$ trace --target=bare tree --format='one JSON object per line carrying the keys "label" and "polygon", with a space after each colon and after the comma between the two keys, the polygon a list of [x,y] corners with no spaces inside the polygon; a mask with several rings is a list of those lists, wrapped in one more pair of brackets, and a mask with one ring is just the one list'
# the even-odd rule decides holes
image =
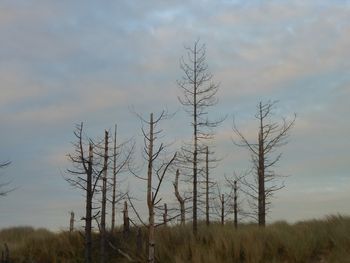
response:
{"label": "bare tree", "polygon": [[237,184],[237,180],[234,180],[234,186],[233,184],[234,190],[234,198],[233,196],[234,202],[234,226],[236,230],[238,226],[238,197],[237,193],[238,189]]}
{"label": "bare tree", "polygon": [[182,196],[181,195],[179,191],[179,176],[180,174],[179,169],[177,169],[175,178],[175,182],[173,183],[175,194],[176,197],[179,203],[180,209],[180,219],[181,225],[184,225],[185,223],[185,204],[186,198]]}
{"label": "bare tree", "polygon": [[210,157],[210,155],[214,155],[214,151],[209,151],[209,147],[207,145],[205,148],[205,161],[204,180],[202,185],[204,185],[205,201],[204,200],[205,206],[205,219],[207,227],[210,223],[210,216],[212,208],[211,204],[215,198],[215,188],[216,182],[212,181],[210,177],[210,170],[216,167],[219,160],[212,157]]}
{"label": "bare tree", "polygon": [[[98,214],[93,215],[93,197],[96,191],[96,187],[99,179],[103,171],[97,169],[99,162],[94,159],[94,144],[91,139],[83,139],[83,123],[82,123],[76,127],[76,131],[74,132],[77,142],[73,143],[74,150],[74,154],[68,154],[68,157],[72,164],[73,168],[66,171],[70,174],[70,177],[65,177],[65,180],[73,186],[84,191],[85,195],[85,217],[82,219],[85,220],[85,263],[92,263],[92,257],[91,255],[92,251],[92,221]],[[85,149],[86,143],[88,144],[88,150]]]}
{"label": "bare tree", "polygon": [[206,54],[205,45],[199,43],[199,40],[194,42],[193,47],[186,47],[187,55],[187,59],[181,58],[180,63],[180,67],[184,74],[181,80],[178,81],[178,87],[183,91],[183,96],[179,98],[180,103],[184,106],[187,113],[191,116],[192,120],[191,124],[193,128],[193,139],[192,143],[184,147],[182,156],[185,162],[190,163],[192,171],[193,187],[193,231],[195,235],[197,233],[198,207],[197,201],[198,199],[198,191],[197,187],[198,181],[198,172],[200,159],[199,155],[205,153],[205,146],[203,145],[203,141],[213,138],[212,128],[216,127],[222,120],[218,121],[211,121],[208,117],[208,108],[217,104],[216,94],[218,90],[218,85],[212,82],[212,76],[209,72],[206,62]]}
{"label": "bare tree", "polygon": [[127,201],[124,202],[123,217],[123,235],[125,239],[128,235],[130,231],[130,225],[128,211],[128,205]]}
{"label": "bare tree", "polygon": [[[151,112],[149,121],[144,119],[140,115],[139,117],[142,123],[142,128],[141,128],[144,138],[144,156],[147,162],[147,177],[141,177],[135,174],[139,178],[147,181],[147,192],[148,222],[147,226],[148,230],[148,262],[153,263],[155,262],[155,227],[162,224],[156,224],[155,219],[155,210],[157,209],[157,205],[162,200],[159,197],[161,185],[164,181],[165,176],[175,160],[176,157],[176,153],[169,158],[166,157],[166,150],[167,146],[163,143],[157,144],[157,140],[159,137],[162,130],[158,127],[160,122],[169,116],[163,111],[156,120]],[[143,222],[134,207],[131,202],[131,205],[141,222]],[[144,129],[144,124],[149,126],[148,130]],[[166,219],[170,221],[170,218]]]}
{"label": "bare tree", "polygon": [[[9,186],[10,182],[3,182],[5,183],[0,183],[0,196],[5,196],[10,192],[14,190],[15,189],[5,189]],[[10,165],[12,163],[9,161],[4,162],[0,163],[0,169],[3,168],[4,168]]]}
{"label": "bare tree", "polygon": [[214,208],[213,208],[216,214],[220,219],[221,224],[224,225],[226,220],[233,212],[233,207],[234,207],[232,202],[233,200],[233,192],[231,188],[229,192],[223,193],[219,184],[217,184],[217,197]]}
{"label": "bare tree", "polygon": [[102,185],[102,192],[101,207],[101,211],[100,232],[100,262],[103,263],[106,261],[106,214],[107,192],[107,183],[108,165],[108,161],[109,157],[108,156],[109,134],[107,130],[105,131],[104,144],[104,155],[103,157],[104,161],[103,166]]}
{"label": "bare tree", "polygon": [[[113,154],[113,169],[112,167],[113,175],[111,184],[112,186],[112,196],[111,203],[112,207],[111,220],[111,232],[113,233],[115,226],[116,205],[125,197],[126,193],[123,193],[120,188],[120,186],[118,190],[118,186],[117,184],[121,182],[117,180],[117,176],[126,171],[128,171],[131,166],[134,151],[135,143],[131,140],[127,140],[121,143],[117,144],[117,125],[115,125],[114,135]],[[119,190],[119,194],[118,191]]]}
{"label": "bare tree", "polygon": [[236,126],[235,121],[233,123],[233,131],[239,137],[239,142],[233,142],[238,146],[246,148],[250,151],[253,168],[253,172],[255,175],[253,181],[250,181],[245,178],[241,181],[247,188],[246,193],[253,199],[252,208],[254,209],[253,213],[257,215],[257,219],[260,226],[265,226],[266,222],[266,214],[269,209],[271,203],[270,200],[274,193],[284,187],[283,182],[279,184],[278,180],[281,176],[275,173],[272,168],[277,164],[281,157],[281,153],[275,153],[278,148],[286,144],[289,133],[295,122],[296,115],[289,121],[282,117],[282,123],[279,123],[273,120],[273,110],[276,102],[270,102],[270,101],[266,103],[260,102],[257,107],[257,112],[255,116],[259,123],[258,134],[258,138],[256,142],[250,142]]}
{"label": "bare tree", "polygon": [[243,177],[244,176],[240,177],[235,174],[235,175],[234,179],[230,179],[226,177],[225,176],[226,183],[227,181],[227,186],[231,189],[231,193],[233,193],[233,197],[232,195],[233,201],[233,208],[234,222],[234,226],[236,230],[238,227],[238,215],[241,214],[242,214],[242,212],[240,208],[240,204],[238,198],[238,189],[239,191],[238,181],[242,179]]}

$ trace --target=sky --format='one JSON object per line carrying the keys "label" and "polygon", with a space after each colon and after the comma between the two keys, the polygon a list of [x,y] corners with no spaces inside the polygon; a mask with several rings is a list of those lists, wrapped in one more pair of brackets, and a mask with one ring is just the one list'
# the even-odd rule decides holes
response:
{"label": "sky", "polygon": [[[71,165],[66,156],[73,150],[75,124],[84,122],[89,137],[102,137],[104,129],[112,129],[117,122],[120,140],[134,137],[137,143],[136,154],[141,155],[141,139],[140,122],[131,109],[146,116],[151,112],[159,112],[166,108],[178,114],[164,124],[165,139],[179,144],[191,139],[190,120],[176,98],[181,94],[176,81],[183,76],[178,62],[186,53],[184,47],[192,45],[197,38],[206,45],[207,62],[214,81],[221,84],[217,95],[219,102],[210,112],[212,117],[227,115],[226,121],[216,129],[215,152],[223,159],[212,175],[218,180],[249,168],[249,155],[246,150],[233,145],[232,119],[234,114],[238,126],[252,139],[256,133],[255,109],[258,101],[277,100],[276,115],[289,118],[296,112],[297,119],[290,136],[289,143],[282,148],[283,156],[276,170],[287,177],[285,181],[285,188],[276,193],[268,221],[285,220],[289,222],[323,217],[330,214],[350,214],[350,176],[348,166],[350,159],[350,125],[348,121],[350,113],[350,1],[304,0],[285,1],[231,0],[146,1],[34,0],[2,0],[0,4],[0,160],[11,160],[11,165],[0,171],[0,182],[10,181],[15,190],[6,197],[0,198],[0,228],[23,225],[59,230],[68,228],[70,210],[76,211],[77,225],[84,224],[79,220],[83,215],[83,193],[69,186],[62,176]],[[122,186],[128,188],[141,200],[139,206],[141,210],[146,206],[141,202],[145,194],[144,184],[125,173]],[[162,193],[173,202],[171,183],[172,174]]]}

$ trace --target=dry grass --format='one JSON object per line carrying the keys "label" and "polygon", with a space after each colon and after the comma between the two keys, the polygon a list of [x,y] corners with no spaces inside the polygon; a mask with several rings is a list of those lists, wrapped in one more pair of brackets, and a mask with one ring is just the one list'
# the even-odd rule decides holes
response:
{"label": "dry grass", "polygon": [[[282,222],[272,224],[263,229],[253,225],[243,225],[236,231],[231,224],[224,225],[212,224],[209,228],[204,225],[200,225],[199,234],[197,238],[192,235],[191,226],[160,227],[157,231],[157,242],[156,247],[158,262],[167,263],[183,263],[190,262],[197,263],[201,262],[206,263],[260,263],[264,262],[273,263],[286,263],[290,262],[301,263],[343,263],[350,262],[350,217],[332,216],[322,220],[315,220],[302,222],[292,225]],[[0,231],[0,243],[6,242],[9,246],[13,262],[53,263],[58,262],[83,262],[83,239],[81,234],[64,232],[56,234],[43,229],[36,230],[27,227],[6,229]],[[119,233],[110,238],[118,247],[133,257],[145,262],[146,256],[144,252],[136,253],[136,244],[134,233],[126,241],[121,238]],[[111,249],[109,253],[111,262],[127,262],[127,260]],[[98,236],[94,235],[95,242],[94,257],[98,263]]]}

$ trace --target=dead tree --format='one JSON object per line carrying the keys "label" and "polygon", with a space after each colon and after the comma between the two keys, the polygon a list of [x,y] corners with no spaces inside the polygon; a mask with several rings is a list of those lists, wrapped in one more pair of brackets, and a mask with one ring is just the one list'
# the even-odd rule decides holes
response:
{"label": "dead tree", "polygon": [[215,203],[214,210],[216,214],[220,219],[220,224],[224,225],[226,220],[233,212],[233,207],[232,203],[233,197],[233,192],[232,190],[227,193],[223,193],[219,184],[217,184],[217,199]]}
{"label": "dead tree", "polygon": [[109,138],[109,134],[107,130],[105,131],[104,144],[104,157],[103,155],[104,161],[103,167],[102,186],[102,190],[101,211],[100,232],[100,262],[103,263],[106,261],[106,214],[107,192],[107,185],[108,163],[108,152]]}
{"label": "dead tree", "polygon": [[164,208],[163,219],[163,223],[166,227],[168,220],[168,210],[167,205],[168,204],[164,203]]}
{"label": "dead tree", "polygon": [[248,189],[244,191],[251,197],[253,201],[251,204],[254,210],[253,213],[257,216],[257,220],[260,226],[265,226],[266,222],[266,214],[269,209],[270,204],[270,200],[274,193],[284,187],[283,181],[280,185],[277,180],[282,176],[275,173],[272,169],[278,162],[283,154],[279,153],[275,154],[276,150],[280,147],[286,144],[289,133],[295,122],[296,115],[289,121],[282,117],[282,124],[272,120],[274,105],[275,107],[276,102],[270,102],[264,103],[260,102],[257,107],[257,113],[255,116],[259,123],[258,138],[256,142],[250,142],[237,127],[234,120],[233,125],[233,131],[239,137],[239,142],[233,142],[238,146],[246,148],[250,151],[252,157],[253,171],[255,175],[252,181],[245,178],[241,181]]}
{"label": "dead tree", "polygon": [[[97,169],[99,162],[94,159],[94,144],[91,139],[83,139],[83,123],[82,123],[76,127],[76,131],[74,132],[77,142],[73,143],[74,150],[74,154],[68,154],[68,157],[73,167],[72,169],[67,169],[67,171],[70,176],[66,176],[65,180],[74,187],[78,188],[84,191],[85,195],[85,217],[82,219],[85,220],[85,255],[84,253],[85,263],[91,263],[92,261],[92,222],[96,215],[93,215],[93,202],[92,204],[93,197],[96,191],[96,187],[99,179],[103,171]],[[86,140],[88,143],[88,151],[85,150]]]}
{"label": "dead tree", "polygon": [[251,217],[243,210],[242,205],[242,201],[244,200],[240,200],[239,195],[240,190],[241,192],[241,187],[239,183],[240,183],[247,174],[247,173],[236,174],[236,172],[234,172],[234,176],[233,178],[229,178],[225,176],[226,185],[230,190],[231,195],[232,195],[233,202],[234,203],[230,204],[233,214],[234,226],[236,230],[238,227],[238,221],[242,218],[244,218]]}
{"label": "dead tree", "polygon": [[205,194],[206,211],[206,225],[208,226],[210,224],[209,211],[209,206],[210,208],[209,201],[209,154],[208,145],[206,148],[206,171],[205,188],[206,189]]}
{"label": "dead tree", "polygon": [[184,225],[185,223],[185,203],[186,199],[180,195],[179,188],[179,177],[180,173],[178,168],[176,172],[175,182],[173,183],[175,194],[176,197],[179,203],[180,209],[180,218],[181,225]]}
{"label": "dead tree", "polygon": [[233,203],[234,207],[234,226],[236,230],[238,226],[238,208],[237,199],[238,201],[237,192],[238,188],[237,187],[237,180],[234,180],[234,205]]}
{"label": "dead tree", "polygon": [[69,227],[70,230],[68,231],[73,232],[74,230],[74,220],[75,222],[74,217],[74,212],[72,212],[74,211],[70,212],[70,229]]}
{"label": "dead tree", "polygon": [[221,224],[224,225],[225,219],[225,195],[223,194],[220,195],[222,196],[219,196],[221,204]]}
{"label": "dead tree", "polygon": [[197,202],[198,198],[198,191],[197,187],[198,181],[198,172],[200,159],[198,155],[204,154],[205,148],[203,141],[213,138],[212,128],[216,127],[222,120],[218,121],[210,121],[208,117],[208,108],[217,104],[217,100],[215,96],[218,90],[218,85],[212,83],[212,76],[209,72],[206,62],[206,54],[205,45],[200,44],[198,39],[192,47],[186,47],[187,53],[187,60],[181,58],[180,63],[180,67],[184,74],[181,80],[178,81],[178,87],[183,91],[183,96],[179,98],[180,103],[184,106],[186,111],[192,118],[191,124],[193,128],[193,141],[184,147],[182,155],[185,162],[190,164],[192,172],[193,198],[192,197],[193,207],[193,230],[194,234],[197,234],[198,206]]}
{"label": "dead tree", "polygon": [[209,151],[209,147],[207,145],[205,148],[205,162],[204,179],[203,184],[204,182],[205,204],[205,220],[207,227],[210,223],[210,216],[212,208],[211,204],[213,201],[213,197],[215,194],[214,192],[215,182],[211,180],[210,175],[210,170],[216,167],[217,162],[219,162],[219,160],[212,157],[210,159],[210,155],[214,155],[214,151]]}
{"label": "dead tree", "polygon": [[124,202],[123,217],[123,234],[124,238],[127,238],[129,234],[130,230],[130,224],[128,212],[128,205],[127,201]]}
{"label": "dead tree", "polygon": [[116,187],[117,163],[117,125],[115,125],[113,152],[113,177],[112,188],[113,186],[112,193],[112,210],[111,229],[111,233],[113,233],[115,224],[115,214],[116,196]]}
{"label": "dead tree", "polygon": [[[147,251],[148,255],[148,262],[153,263],[155,262],[155,228],[157,225],[155,221],[155,214],[156,206],[161,200],[159,197],[160,189],[166,174],[175,160],[176,156],[176,152],[171,158],[165,158],[165,151],[167,147],[164,143],[156,144],[158,138],[159,138],[161,131],[158,126],[161,121],[168,117],[164,111],[155,120],[151,112],[149,122],[140,116],[139,117],[142,123],[142,131],[144,138],[144,156],[147,162],[147,177],[141,177],[135,174],[139,178],[147,181],[147,194],[148,220],[147,229],[148,227],[148,247]],[[143,126],[144,124],[148,125],[150,129],[146,130]],[[140,220],[139,214],[135,211]],[[131,202],[132,208],[133,206]]]}
{"label": "dead tree", "polygon": [[[126,171],[128,171],[131,165],[135,145],[132,140],[127,140],[121,143],[117,144],[117,125],[115,125],[113,151],[113,169],[112,167],[113,175],[111,185],[112,187],[111,210],[111,233],[113,233],[115,227],[116,209],[116,205],[124,198],[126,194],[121,191],[120,186],[118,190],[118,185],[120,185],[120,179],[119,182],[117,176],[121,174]],[[119,189],[119,194],[118,192]]]}

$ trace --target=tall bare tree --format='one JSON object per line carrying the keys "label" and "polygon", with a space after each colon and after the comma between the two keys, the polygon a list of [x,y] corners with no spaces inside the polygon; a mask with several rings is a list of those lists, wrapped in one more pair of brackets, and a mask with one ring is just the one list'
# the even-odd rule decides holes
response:
{"label": "tall bare tree", "polygon": [[100,231],[100,262],[103,263],[106,261],[106,215],[107,193],[107,185],[108,163],[108,158],[109,160],[108,154],[109,138],[109,134],[107,130],[105,131],[104,144],[104,153],[103,160],[104,158],[103,167],[103,173],[101,178],[102,180],[102,191],[101,208],[101,212]]}
{"label": "tall bare tree", "polygon": [[204,154],[205,148],[203,141],[213,138],[212,128],[216,127],[222,120],[218,121],[211,121],[208,117],[208,108],[217,104],[216,94],[218,90],[218,85],[212,82],[212,74],[208,71],[208,67],[206,63],[206,54],[205,45],[200,43],[198,39],[194,43],[192,47],[186,47],[187,55],[187,59],[181,58],[180,63],[180,67],[184,74],[181,80],[177,82],[180,89],[182,90],[183,94],[179,99],[180,102],[184,107],[186,111],[192,118],[191,124],[193,129],[193,142],[183,149],[183,156],[185,161],[191,164],[193,184],[193,233],[197,235],[198,205],[198,190],[197,186],[198,182],[198,172],[199,168],[200,154]]}
{"label": "tall bare tree", "polygon": [[[94,144],[91,139],[83,139],[83,122],[79,126],[78,124],[74,133],[77,142],[73,143],[74,150],[74,154],[68,154],[68,158],[72,164],[73,168],[66,171],[71,175],[65,177],[65,180],[73,186],[84,191],[85,195],[85,217],[83,218],[85,221],[85,255],[84,253],[85,263],[92,263],[92,221],[97,215],[93,215],[93,197],[96,191],[96,187],[103,170],[98,170],[99,161],[94,159]],[[88,144],[88,150],[85,149]]]}
{"label": "tall bare tree", "polygon": [[118,186],[121,180],[117,180],[117,176],[129,170],[133,158],[135,143],[131,140],[127,140],[117,144],[117,125],[115,125],[114,135],[113,142],[114,140],[113,147],[113,164],[112,173],[113,173],[111,185],[112,185],[112,193],[111,206],[112,204],[111,211],[112,209],[111,218],[111,232],[113,232],[115,228],[116,214],[116,206],[127,194],[120,190],[120,186],[118,190]]}
{"label": "tall bare tree", "polygon": [[[139,116],[142,123],[142,128],[141,128],[144,138],[144,157],[147,162],[147,177],[141,177],[135,174],[134,175],[141,179],[147,181],[147,196],[148,218],[148,224],[146,224],[148,229],[148,247],[147,251],[148,255],[148,262],[153,263],[155,262],[155,230],[156,226],[165,223],[156,224],[155,217],[157,206],[161,200],[159,196],[161,186],[168,171],[170,169],[176,158],[176,153],[170,157],[166,157],[166,150],[167,146],[163,143],[158,143],[157,141],[162,131],[159,127],[161,121],[169,116],[163,111],[156,119],[152,112],[150,115],[150,119],[146,120]],[[141,222],[143,222],[139,215],[132,204],[131,205]],[[148,130],[143,126],[148,125]],[[170,218],[166,219],[170,221]]]}
{"label": "tall bare tree", "polygon": [[296,115],[289,121],[283,118],[281,124],[273,119],[273,109],[277,102],[269,102],[265,103],[260,102],[257,106],[257,112],[255,116],[259,124],[257,141],[253,142],[249,141],[236,126],[235,121],[233,123],[233,130],[240,140],[237,142],[233,142],[238,146],[246,148],[250,151],[253,167],[253,171],[255,175],[253,181],[250,181],[245,178],[241,181],[247,188],[246,192],[253,200],[252,206],[257,217],[258,222],[260,226],[265,226],[266,222],[266,214],[269,209],[271,203],[270,199],[274,193],[284,187],[283,182],[279,183],[280,176],[273,171],[273,167],[277,164],[281,157],[282,153],[276,153],[278,148],[286,144],[289,133],[295,122]]}

